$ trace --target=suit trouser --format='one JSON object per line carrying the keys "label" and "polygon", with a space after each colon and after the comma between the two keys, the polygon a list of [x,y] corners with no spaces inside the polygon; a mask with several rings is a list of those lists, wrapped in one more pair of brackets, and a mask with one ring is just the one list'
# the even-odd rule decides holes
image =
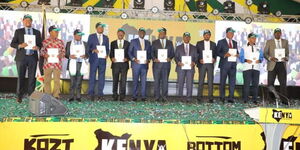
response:
{"label": "suit trouser", "polygon": [[161,97],[166,98],[168,95],[168,80],[170,69],[171,68],[156,67],[154,68],[153,66],[154,85],[154,90],[155,98],[157,99]]}
{"label": "suit trouser", "polygon": [[127,71],[128,73],[128,64],[125,64],[121,63],[119,64],[114,64],[113,68],[112,66],[113,83],[113,96],[118,96],[118,86],[119,88],[119,95],[123,98],[125,97],[126,91]]}
{"label": "suit trouser", "polygon": [[179,96],[183,96],[183,93],[184,83],[186,84],[187,92],[187,98],[191,98],[192,96],[193,87],[194,71],[192,70],[183,70],[179,69],[177,72],[178,80],[178,94]]}
{"label": "suit trouser", "polygon": [[20,98],[22,98],[26,92],[25,81],[26,70],[28,70],[28,86],[27,93],[30,95],[34,92],[36,83],[36,79],[35,75],[36,75],[37,62],[34,56],[25,56],[25,58],[21,61],[16,61],[16,64],[18,73],[17,90],[17,96]]}
{"label": "suit trouser", "polygon": [[[44,92],[48,94],[52,95],[57,98],[59,98],[60,90],[60,80],[61,70],[52,68],[46,68],[48,69],[44,69]],[[51,92],[51,86],[52,76],[53,74],[54,85],[53,92]]]}
{"label": "suit trouser", "polygon": [[222,66],[220,69],[220,74],[221,72],[220,79],[220,89],[219,87],[220,96],[222,99],[225,98],[225,90],[227,75],[229,79],[229,99],[233,99],[234,97],[234,92],[236,80],[236,63],[231,63],[230,65]]}
{"label": "suit trouser", "polygon": [[138,94],[138,86],[140,80],[141,86],[141,96],[142,98],[146,98],[146,85],[147,73],[148,69],[145,68],[140,65],[138,65],[133,68],[132,67],[133,77],[133,98],[137,98]]}
{"label": "suit trouser", "polygon": [[98,94],[99,96],[103,96],[105,94],[103,93],[105,82],[105,75],[106,65],[106,61],[107,60],[98,58],[99,59],[94,62],[90,63],[90,72],[89,83],[89,87],[88,94],[92,96],[95,95],[94,91],[96,84],[96,73],[98,69]]}
{"label": "suit trouser", "polygon": [[274,86],[274,83],[277,76],[278,78],[278,80],[280,84],[280,93],[284,95],[284,96],[288,96],[287,93],[287,85],[286,87],[287,81],[287,75],[286,68],[283,62],[277,62],[273,70],[272,71],[268,71],[268,83],[269,87],[270,85]]}
{"label": "suit trouser", "polygon": [[72,76],[70,73],[70,78],[71,82],[70,91],[71,98],[81,98],[81,90],[83,77],[80,72],[82,63],[81,62],[77,62],[76,67],[76,75]]}
{"label": "suit trouser", "polygon": [[203,66],[202,64],[198,70],[199,72],[199,81],[198,92],[198,96],[199,98],[203,96],[203,88],[205,76],[207,75],[208,89],[208,97],[211,98],[213,97],[213,87],[214,73],[213,75],[214,69],[214,64],[203,64]]}
{"label": "suit trouser", "polygon": [[253,94],[252,96],[253,98],[251,99],[256,100],[258,96],[258,92],[259,80],[260,71],[252,69],[248,69],[250,70],[243,71],[244,86],[243,89],[243,97],[244,101],[247,101],[249,99],[250,89],[250,85],[252,85],[253,91],[252,89]]}

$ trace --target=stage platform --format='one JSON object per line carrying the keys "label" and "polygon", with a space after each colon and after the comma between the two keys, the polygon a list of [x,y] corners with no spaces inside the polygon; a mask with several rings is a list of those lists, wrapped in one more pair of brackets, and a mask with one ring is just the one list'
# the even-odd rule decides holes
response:
{"label": "stage platform", "polygon": [[[214,103],[202,102],[200,103],[195,100],[190,103],[181,102],[179,97],[170,97],[168,102],[157,102],[150,98],[144,102],[139,101],[137,102],[130,101],[130,97],[127,97],[127,101],[122,102],[118,101],[113,101],[111,96],[106,96],[105,100],[92,102],[84,96],[81,102],[67,102],[68,96],[63,94],[61,101],[68,109],[68,114],[61,116],[37,117],[30,113],[28,107],[28,99],[25,98],[20,105],[15,100],[16,94],[1,93],[0,98],[0,115],[1,119],[0,128],[0,149],[11,150],[48,150],[52,149],[71,150],[263,150],[275,150],[274,147],[279,146],[281,150],[300,150],[300,121],[296,119],[299,115],[298,110],[287,109],[287,105],[277,109],[273,109],[275,105],[271,104],[263,108],[261,104],[245,103],[241,100],[238,100],[234,103],[222,103],[216,98]],[[299,100],[293,100],[293,108],[299,108]],[[253,119],[258,109],[263,115],[259,115],[260,119]],[[277,145],[271,141],[278,140]],[[266,115],[266,119],[264,122],[264,115]],[[252,114],[249,117],[249,110]],[[274,111],[276,114],[274,119]],[[275,130],[267,130],[270,128]]]}

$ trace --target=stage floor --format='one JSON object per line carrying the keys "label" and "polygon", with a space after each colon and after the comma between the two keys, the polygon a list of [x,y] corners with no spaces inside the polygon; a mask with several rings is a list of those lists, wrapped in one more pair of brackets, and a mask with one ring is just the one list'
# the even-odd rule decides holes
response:
{"label": "stage floor", "polygon": [[[28,111],[28,99],[25,98],[21,104],[17,103],[15,99],[17,95],[9,93],[0,93],[0,119],[3,121],[49,121],[78,121],[83,122],[87,121],[114,122],[141,122],[174,123],[193,123],[234,124],[255,123],[244,111],[245,108],[261,107],[263,104],[244,103],[242,100],[238,100],[234,103],[226,103],[224,104],[216,99],[214,103],[202,102],[201,103],[197,102],[195,97],[193,103],[182,103],[178,97],[169,97],[169,102],[157,102],[152,98],[148,98],[146,102],[137,101],[139,102],[130,101],[130,97],[127,97],[127,101],[122,102],[118,101],[113,101],[111,96],[106,96],[104,101],[99,101],[91,102],[86,96],[82,98],[81,102],[74,101],[69,103],[67,95],[63,95],[61,99],[62,103],[69,109],[65,116],[46,117],[38,118]],[[299,100],[294,100],[293,107],[299,107]],[[266,107],[277,107],[273,104],[270,104]],[[288,106],[280,106],[284,108]]]}

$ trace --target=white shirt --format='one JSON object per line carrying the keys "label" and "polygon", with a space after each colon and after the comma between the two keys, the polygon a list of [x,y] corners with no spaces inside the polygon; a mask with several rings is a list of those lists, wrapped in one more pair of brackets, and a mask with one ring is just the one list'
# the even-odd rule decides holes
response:
{"label": "white shirt", "polygon": [[229,43],[230,41],[233,48],[233,43],[231,38],[231,40],[227,38],[226,39],[228,45],[229,47]]}
{"label": "white shirt", "polygon": [[160,44],[161,42],[162,46],[165,46],[161,48],[165,48],[166,46],[166,39],[160,39]]}
{"label": "white shirt", "polygon": [[205,41],[204,39],[204,50],[210,50],[210,41]]}
{"label": "white shirt", "polygon": [[[276,48],[282,48],[282,44],[281,39],[277,40],[278,39],[274,39],[275,41]],[[279,46],[278,44],[279,41]]]}
{"label": "white shirt", "polygon": [[[139,38],[140,46],[141,44],[141,49],[144,50],[145,48],[145,40],[141,38]],[[142,47],[143,44],[144,47]]]}
{"label": "white shirt", "polygon": [[[121,40],[117,40],[117,45],[119,49],[122,49],[124,46],[124,40],[123,39]],[[121,42],[122,47],[119,47],[119,46]]]}
{"label": "white shirt", "polygon": [[[102,45],[103,43],[103,34],[101,34],[97,33],[97,37],[99,41],[99,45]],[[99,38],[100,36],[100,40]],[[100,44],[100,42],[101,42],[101,43]]]}
{"label": "white shirt", "polygon": [[[187,51],[187,52],[186,55],[189,56],[189,43],[184,43],[184,49],[185,53]],[[185,49],[187,48],[187,50]]]}

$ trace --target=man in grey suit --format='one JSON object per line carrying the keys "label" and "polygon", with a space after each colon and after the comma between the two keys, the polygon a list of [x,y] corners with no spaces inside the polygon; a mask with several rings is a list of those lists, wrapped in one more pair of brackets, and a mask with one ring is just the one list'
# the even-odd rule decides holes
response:
{"label": "man in grey suit", "polygon": [[[195,71],[194,66],[195,66],[195,62],[198,60],[198,56],[196,47],[193,45],[189,43],[191,39],[190,34],[189,32],[185,32],[183,35],[183,39],[184,43],[176,47],[175,55],[175,59],[176,63],[177,64],[176,69],[178,79],[178,95],[182,97],[183,95],[183,91],[184,83],[186,83],[187,91],[187,99],[184,101],[188,102],[191,102],[192,98],[193,82],[194,75]],[[191,56],[191,63],[186,65],[190,65],[191,68],[189,69],[183,69],[184,65],[185,67],[185,63],[182,59],[182,56]]]}
{"label": "man in grey suit", "polygon": [[[198,96],[197,100],[200,101],[201,101],[203,93],[203,90],[204,80],[207,73],[208,85],[208,96],[209,102],[213,102],[213,90],[214,70],[214,64],[216,61],[217,54],[216,43],[212,41],[210,41],[211,33],[209,30],[204,30],[203,35],[204,40],[197,42],[196,46],[199,57],[199,61],[197,61],[197,63],[199,74],[199,81],[198,92]],[[212,60],[207,60],[203,55],[203,51],[207,51],[211,52],[212,58]]]}
{"label": "man in grey suit", "polygon": [[[152,42],[152,52],[153,66],[154,86],[154,92],[156,101],[160,101],[160,97],[162,101],[167,101],[168,89],[168,82],[171,65],[171,61],[175,55],[174,51],[174,47],[172,41],[166,39],[166,35],[167,31],[165,28],[160,28],[159,30],[158,28],[159,35],[159,39],[156,40]],[[159,60],[158,57],[159,50],[161,51],[166,50],[167,52],[167,59],[165,60]]]}
{"label": "man in grey suit", "polygon": [[[289,56],[289,47],[288,40],[282,39],[281,38],[281,29],[277,28],[274,31],[274,37],[275,39],[268,40],[264,49],[264,56],[267,61],[268,79],[268,86],[274,86],[274,83],[277,76],[280,84],[280,93],[284,95],[285,96],[287,96],[287,91],[286,87],[287,81],[287,75],[286,64],[288,60]],[[275,49],[284,49],[285,51],[285,57],[284,57],[280,60],[277,59],[279,58],[275,58]],[[284,100],[283,103],[286,103]]]}

